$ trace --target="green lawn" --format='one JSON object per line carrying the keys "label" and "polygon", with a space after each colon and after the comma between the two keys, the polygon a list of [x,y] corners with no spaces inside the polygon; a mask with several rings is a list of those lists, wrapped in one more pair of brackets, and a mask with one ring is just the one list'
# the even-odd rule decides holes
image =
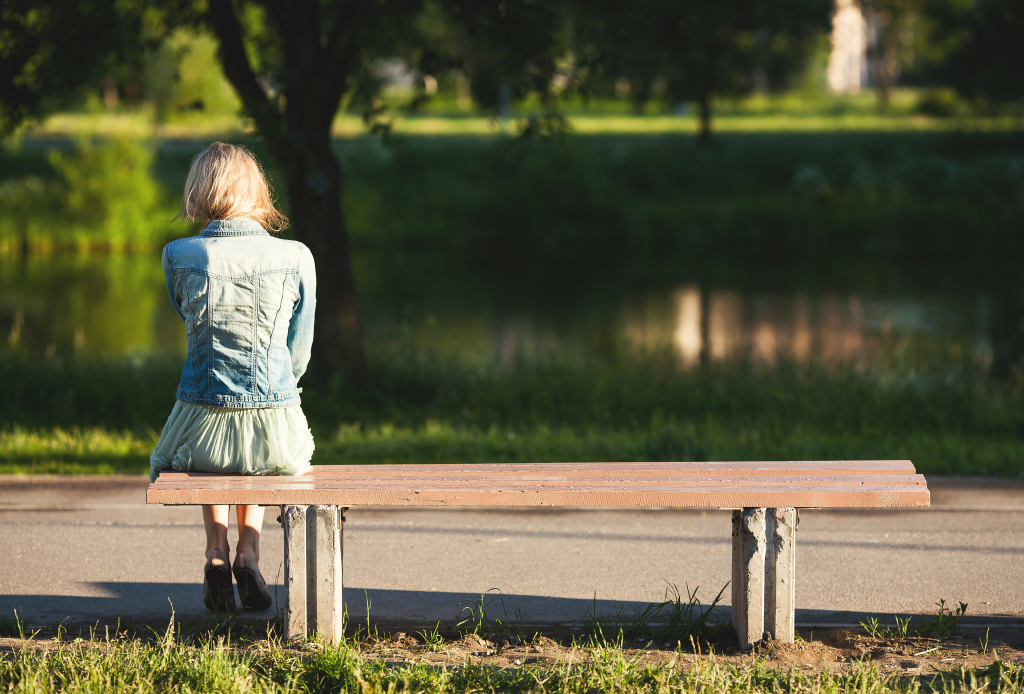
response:
{"label": "green lawn", "polygon": [[[765,132],[894,131],[1021,130],[1021,120],[1012,116],[978,116],[938,117],[922,113],[919,106],[925,93],[913,88],[894,89],[889,110],[879,110],[874,92],[845,96],[796,92],[777,95],[756,95],[740,100],[727,100],[714,105],[713,130],[724,133]],[[29,137],[42,139],[84,135],[203,139],[237,136],[253,132],[250,120],[228,113],[177,115],[169,121],[155,124],[151,107],[145,105],[133,111],[101,111],[55,114],[27,130]],[[585,104],[577,99],[560,106],[574,132],[585,134],[696,134],[698,126],[694,108],[682,114],[669,113],[664,105],[649,104],[642,115],[635,114],[628,102],[595,100]],[[413,136],[455,135],[492,137],[516,132],[516,121],[543,112],[539,104],[528,102],[516,106],[511,121],[501,124],[492,116],[442,99],[434,100],[413,115],[398,112],[399,100],[390,103],[394,134]],[[335,136],[347,138],[364,136],[367,131],[360,114],[340,112],[333,123]]]}

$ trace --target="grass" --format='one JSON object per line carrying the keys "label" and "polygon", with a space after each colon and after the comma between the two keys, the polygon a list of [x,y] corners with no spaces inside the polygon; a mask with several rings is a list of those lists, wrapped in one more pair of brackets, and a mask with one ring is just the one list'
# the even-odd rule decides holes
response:
{"label": "grass", "polygon": [[32,618],[19,615],[16,609],[10,614],[0,613],[0,637],[25,639],[27,635],[31,639],[32,629]]}
{"label": "grass", "polygon": [[[464,603],[453,624],[453,630],[460,635],[474,634],[481,637],[502,640],[514,643],[524,643],[534,639],[538,634],[538,630],[525,623],[521,611],[516,604],[513,609],[511,615],[500,590],[493,589],[481,594],[479,600],[469,603]],[[429,635],[431,639],[437,639],[437,629]],[[501,617],[493,617],[499,606],[501,610]],[[492,617],[488,616],[489,611]]]}
{"label": "grass", "polygon": [[1010,438],[1004,440],[945,433],[907,432],[864,433],[825,431],[797,423],[789,424],[769,415],[752,421],[724,421],[710,417],[698,422],[652,422],[632,428],[620,429],[597,425],[552,428],[541,424],[533,429],[493,427],[484,431],[432,421],[415,428],[397,428],[387,424],[360,428],[344,425],[335,437],[319,438],[315,464],[421,463],[622,461],[627,460],[828,460],[857,459],[912,459],[920,472],[927,474],[980,475],[1019,477],[1024,471],[1024,446]]}
{"label": "grass", "polygon": [[677,282],[680,276],[741,287],[751,283],[773,286],[852,284],[859,287],[913,277],[919,287],[972,278],[974,287],[1013,281],[1009,258],[1021,257],[1017,232],[1024,218],[1019,201],[1024,178],[1018,134],[889,134],[883,133],[787,134],[763,133],[723,135],[715,146],[703,150],[682,137],[576,136],[554,143],[503,141],[481,144],[411,141],[388,148],[366,141],[339,144],[339,154],[347,174],[346,209],[355,248],[426,249],[447,254],[464,274],[504,272],[522,292],[536,285],[552,290],[551,276],[563,278],[562,289],[586,286],[589,278],[648,286],[660,278]]}
{"label": "grass", "polygon": [[0,474],[24,473],[45,474],[133,474],[149,470],[149,455],[159,438],[157,433],[152,431],[138,435],[128,431],[111,431],[96,427],[63,429],[59,427],[40,431],[14,427],[0,431]]}
{"label": "grass", "polygon": [[910,618],[900,619],[898,615],[894,615],[895,627],[886,625],[882,625],[877,617],[870,617],[867,622],[862,622],[861,626],[867,634],[873,638],[884,639],[906,639],[909,633]]}
{"label": "grass", "polygon": [[[877,617],[872,617],[866,622],[862,622],[861,626],[867,634],[873,638],[884,639],[905,639],[911,634],[918,637],[944,639],[962,635],[962,620],[967,610],[968,605],[960,601],[955,609],[948,606],[943,598],[936,604],[937,610],[936,615],[921,620],[911,633],[910,628],[910,617],[901,620],[898,616],[894,616],[895,628],[887,625],[882,625]],[[988,632],[986,637],[982,652],[987,651]]]}
{"label": "grass", "polygon": [[440,622],[438,621],[432,629],[424,629],[418,632],[419,636],[428,649],[436,651],[443,647],[444,639],[440,632]]}
{"label": "grass", "polygon": [[[695,147],[691,136],[668,127],[668,122],[689,123],[690,118],[603,116],[561,140],[539,141],[446,134],[399,138],[390,147],[367,137],[338,138],[334,145],[345,173],[344,208],[354,250],[443,253],[455,274],[487,276],[500,269],[513,281],[534,285],[556,275],[574,286],[589,276],[606,282],[717,281],[739,285],[751,281],[843,285],[914,280],[948,285],[967,278],[984,287],[1016,282],[1016,259],[1021,255],[1021,129],[951,127],[945,119],[940,130],[837,128],[835,117],[796,110],[792,113],[741,111],[721,117],[723,130],[711,148]],[[188,229],[167,224],[191,158],[211,136],[204,132],[197,141],[160,147],[114,139],[108,147],[47,160],[45,139],[0,155],[0,253],[18,255],[23,242],[40,253],[57,248],[119,248],[148,243],[152,247]],[[117,148],[141,162],[152,159],[151,180],[115,165]],[[283,194],[283,179],[256,138],[239,133],[229,138],[254,145]],[[151,201],[145,224],[131,216],[139,211],[123,202],[143,198]],[[465,119],[447,118],[456,128],[466,128]]]}
{"label": "grass", "polygon": [[[1024,476],[1024,395],[1014,386],[965,371],[931,374],[868,373],[789,367],[766,370],[734,364],[684,370],[658,358],[585,363],[525,362],[510,368],[467,365],[459,360],[373,350],[367,388],[356,391],[340,381],[307,385],[303,405],[318,444],[313,463],[326,464],[676,460],[911,459],[923,474]],[[180,366],[179,362],[0,358],[0,377],[8,395],[0,404],[0,473],[143,473],[161,425],[171,409]]]}
{"label": "grass", "polygon": [[497,668],[468,660],[464,665],[436,666],[424,660],[398,665],[365,654],[357,643],[305,648],[287,646],[272,638],[248,648],[224,638],[195,639],[170,630],[152,639],[131,639],[119,634],[96,641],[61,641],[51,648],[36,648],[29,642],[0,653],[0,687],[12,693],[87,692],[267,692],[347,692],[363,694],[382,692],[529,692],[533,694],[591,694],[595,692],[637,693],[732,692],[807,694],[822,692],[873,694],[915,693],[923,690],[955,694],[984,691],[996,694],[1024,691],[1024,671],[1018,666],[996,662],[986,669],[960,669],[928,677],[882,674],[875,663],[863,662],[838,675],[827,671],[804,674],[794,669],[773,668],[756,658],[741,665],[726,665],[713,658],[695,658],[679,651],[659,659],[609,646],[573,650],[573,657],[548,665]]}
{"label": "grass", "polygon": [[967,604],[960,601],[956,608],[951,608],[946,605],[943,598],[936,605],[938,609],[937,614],[933,617],[923,620],[916,630],[920,636],[927,636],[937,638],[944,638],[962,634],[962,618],[966,614]]}
{"label": "grass", "polygon": [[[741,100],[727,100],[715,105],[713,128],[719,132],[824,131],[860,130],[901,131],[975,129],[1020,129],[1020,119],[1012,116],[943,118],[925,115],[917,108],[924,93],[912,88],[894,90],[889,110],[879,111],[875,94],[868,92],[854,96],[841,96],[794,93],[775,95],[758,94]],[[252,133],[252,122],[231,113],[193,114],[157,124],[152,107],[146,104],[135,110],[95,111],[54,114],[30,130],[31,136],[40,138],[71,137],[85,133],[106,136],[128,133],[137,137],[212,138],[223,135]],[[561,106],[573,130],[580,133],[621,133],[632,134],[697,133],[698,125],[694,109],[683,115],[672,115],[664,105],[650,104],[643,115],[635,115],[627,101],[592,100],[588,104],[572,99]],[[458,106],[445,98],[436,98],[416,115],[392,113],[394,130],[399,135],[418,136],[453,135],[491,137],[515,131],[514,123],[499,124],[492,116]],[[336,116],[333,128],[334,136],[349,138],[364,136],[367,131],[360,114],[341,113]],[[542,111],[538,104],[524,102],[513,110],[513,121]]]}
{"label": "grass", "polygon": [[[615,614],[597,615],[595,595],[595,609],[586,613],[582,626],[584,634],[594,646],[620,645],[626,640],[652,641],[656,638],[671,643],[691,645],[698,651],[701,644],[712,644],[720,643],[732,629],[730,624],[720,623],[713,613],[728,586],[723,587],[708,606],[702,605],[697,597],[698,587],[691,592],[687,585],[685,599],[675,584],[668,584],[664,602],[650,604],[643,608],[636,607],[630,615],[621,606]],[[702,649],[708,653],[715,646],[707,645]]]}

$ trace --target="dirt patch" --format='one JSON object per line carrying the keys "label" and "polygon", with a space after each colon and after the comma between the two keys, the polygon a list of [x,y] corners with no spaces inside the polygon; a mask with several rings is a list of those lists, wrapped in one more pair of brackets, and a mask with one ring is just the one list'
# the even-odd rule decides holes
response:
{"label": "dirt patch", "polygon": [[[622,643],[623,652],[648,663],[676,660],[685,666],[701,659],[713,658],[721,663],[740,666],[759,659],[774,668],[812,673],[826,671],[838,674],[859,667],[862,662],[871,661],[883,672],[927,675],[967,668],[986,668],[996,661],[1024,665],[1024,629],[1009,629],[989,633],[987,647],[983,638],[959,637],[946,639],[914,638],[895,640],[871,638],[854,629],[799,630],[795,643],[763,642],[748,651],[742,651],[726,638],[724,643],[701,640],[683,644],[669,644],[656,641]],[[439,666],[453,666],[471,663],[503,668],[585,662],[601,655],[602,649],[577,633],[563,632],[536,636],[523,642],[490,640],[477,635],[451,636],[429,644],[422,635],[398,631],[390,635],[362,639],[361,644],[364,654],[395,664],[423,662]]]}
{"label": "dirt patch", "polygon": [[962,636],[944,639],[915,637],[900,639],[873,638],[856,629],[799,630],[797,642],[786,644],[773,641],[756,645],[749,657],[760,657],[774,665],[809,671],[828,670],[834,672],[842,672],[865,661],[871,661],[883,672],[903,672],[907,674],[933,674],[966,668],[986,668],[996,661],[1007,663],[1024,664],[1024,630],[1009,628],[997,631],[992,630],[978,638],[971,636]]}

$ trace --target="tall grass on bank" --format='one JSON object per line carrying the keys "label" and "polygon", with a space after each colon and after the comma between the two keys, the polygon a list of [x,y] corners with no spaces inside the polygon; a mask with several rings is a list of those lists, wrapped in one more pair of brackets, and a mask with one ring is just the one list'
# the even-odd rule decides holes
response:
{"label": "tall grass on bank", "polygon": [[[326,385],[309,378],[302,402],[318,442],[314,463],[605,461],[626,460],[911,459],[923,473],[1018,477],[1024,475],[1024,396],[1011,385],[966,372],[935,374],[879,374],[787,367],[772,370],[723,364],[685,371],[657,358],[583,364],[524,362],[510,368],[469,366],[456,360],[373,350],[367,386],[356,390],[337,379]],[[0,377],[7,394],[0,402],[0,472],[145,471],[144,458],[172,406],[181,364],[161,361],[40,360],[0,357]]]}
{"label": "tall grass on bank", "polygon": [[[400,138],[389,147],[370,137],[335,141],[346,177],[343,201],[353,244],[357,249],[430,249],[449,255],[460,271],[507,268],[520,279],[552,274],[575,276],[608,273],[646,281],[687,271],[692,279],[712,278],[732,282],[772,276],[792,287],[795,270],[802,281],[861,281],[865,259],[874,263],[883,279],[897,262],[902,276],[912,269],[935,282],[968,276],[986,283],[993,276],[1016,277],[1017,260],[1024,251],[1024,158],[1020,154],[1024,133],[1003,132],[901,133],[867,132],[722,134],[709,148],[695,147],[691,136],[664,134],[571,135],[550,141],[460,137]],[[21,245],[91,247],[158,246],[170,236],[189,233],[183,226],[166,226],[191,159],[207,141],[153,151],[154,144],[121,139],[104,143],[81,141],[77,153],[56,155],[30,150],[0,153],[0,251]],[[286,190],[272,158],[253,138],[242,138],[258,150],[287,205]]]}
{"label": "tall grass on bank", "polygon": [[724,692],[807,694],[823,692],[870,694],[910,694],[923,690],[957,694],[976,691],[999,694],[1024,691],[1024,677],[1020,667],[997,662],[985,670],[958,670],[930,677],[882,675],[874,663],[867,662],[846,674],[808,673],[770,668],[762,661],[735,667],[678,653],[670,659],[654,660],[613,648],[583,649],[575,662],[506,668],[470,663],[449,668],[424,662],[396,666],[362,655],[355,646],[321,647],[310,653],[272,643],[264,648],[237,649],[222,641],[193,645],[176,643],[173,637],[154,643],[119,639],[100,643],[62,644],[52,649],[22,647],[0,654],[0,687],[13,694],[47,694],[51,692],[181,692],[280,692],[374,694],[381,692],[505,692],[577,694],[604,692],[670,694]]}
{"label": "tall grass on bank", "polygon": [[763,133],[723,136],[710,148],[696,148],[687,137],[572,136],[553,142],[498,141],[479,144],[451,139],[405,141],[389,148],[369,139],[338,144],[346,176],[345,206],[355,246],[428,248],[466,255],[484,266],[513,268],[519,278],[534,273],[576,275],[613,271],[649,280],[652,273],[686,267],[698,275],[732,279],[769,274],[774,266],[792,285],[794,267],[802,279],[833,279],[854,258],[924,263],[925,272],[935,272],[932,263],[954,263],[956,275],[983,276],[1014,265],[1024,250],[1019,232],[1024,222],[1024,160],[1019,133],[978,135],[870,134],[784,135]]}

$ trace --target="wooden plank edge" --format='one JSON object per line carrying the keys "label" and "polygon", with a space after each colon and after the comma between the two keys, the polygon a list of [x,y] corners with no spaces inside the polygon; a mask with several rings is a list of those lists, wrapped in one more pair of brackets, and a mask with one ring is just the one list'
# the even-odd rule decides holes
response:
{"label": "wooden plank edge", "polygon": [[155,490],[147,494],[147,503],[174,505],[227,504],[292,505],[389,506],[589,507],[624,507],[728,508],[745,507],[849,508],[898,508],[929,507],[930,495],[926,488],[840,491],[793,491],[781,493],[687,492],[676,493],[668,492],[555,492],[517,493],[495,492],[450,492],[415,493],[409,491],[344,493],[309,490],[290,490],[286,493],[270,494],[259,491],[228,490]]}
{"label": "wooden plank edge", "polygon": [[[314,465],[309,473],[296,477],[319,478],[336,474],[351,475],[357,474],[392,475],[423,474],[440,476],[454,474],[505,474],[549,472],[571,472],[575,474],[602,475],[611,472],[626,474],[658,474],[701,475],[729,474],[746,475],[756,472],[766,475],[786,474],[790,473],[805,474],[818,471],[822,474],[840,475],[849,474],[916,474],[912,461],[741,461],[737,462],[671,462],[599,463],[429,464]],[[160,477],[175,478],[224,477],[222,473],[164,471]],[[792,464],[798,467],[779,467]],[[673,467],[688,465],[696,467]]]}

